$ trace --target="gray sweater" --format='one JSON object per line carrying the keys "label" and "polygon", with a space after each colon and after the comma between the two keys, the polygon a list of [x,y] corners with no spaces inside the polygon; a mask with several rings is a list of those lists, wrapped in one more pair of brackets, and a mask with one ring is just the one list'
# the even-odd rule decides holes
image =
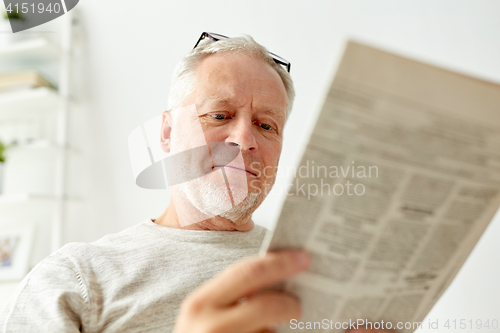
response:
{"label": "gray sweater", "polygon": [[70,243],[40,262],[21,283],[0,316],[0,332],[131,332],[172,332],[181,302],[185,296],[198,286],[241,258],[257,254],[267,229],[259,226],[248,232],[222,231],[196,231],[167,228],[147,220],[118,234],[108,235],[93,243]]}

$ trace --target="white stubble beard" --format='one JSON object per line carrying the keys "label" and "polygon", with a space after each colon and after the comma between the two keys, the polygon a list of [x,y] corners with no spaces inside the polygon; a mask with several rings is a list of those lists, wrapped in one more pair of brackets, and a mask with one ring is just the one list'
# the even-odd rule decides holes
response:
{"label": "white stubble beard", "polygon": [[[199,178],[179,185],[179,190],[189,201],[193,206],[201,212],[209,217],[220,216],[229,220],[237,225],[245,224],[250,218],[252,214],[260,200],[262,193],[249,192],[243,201],[236,205],[233,205],[229,193],[227,186],[217,186],[217,184]],[[244,190],[230,186],[229,189],[233,195],[240,191]],[[236,197],[237,195],[232,196]]]}

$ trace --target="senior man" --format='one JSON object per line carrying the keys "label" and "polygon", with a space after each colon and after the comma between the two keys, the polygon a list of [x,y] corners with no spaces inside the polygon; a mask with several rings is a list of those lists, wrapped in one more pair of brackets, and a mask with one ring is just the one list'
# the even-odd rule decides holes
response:
{"label": "senior man", "polygon": [[[0,316],[0,332],[171,332],[181,333],[226,332],[264,332],[278,322],[285,322],[300,316],[300,303],[293,296],[266,288],[308,268],[309,256],[300,250],[278,252],[262,257],[252,256],[258,252],[265,232],[264,228],[254,225],[251,215],[261,203],[272,186],[276,175],[259,170],[277,170],[282,145],[284,124],[293,104],[294,90],[287,62],[269,52],[250,37],[242,37],[226,39],[219,35],[204,33],[201,39],[206,39],[178,64],[174,74],[170,98],[170,111],[163,114],[161,147],[166,152],[182,151],[197,134],[195,128],[200,125],[205,142],[223,142],[240,149],[244,167],[226,167],[225,179],[243,175],[246,184],[232,183],[226,186],[214,185],[212,174],[178,185],[165,212],[158,219],[150,219],[117,234],[107,236],[91,244],[70,243],[39,263],[23,281]],[[190,213],[203,212],[208,218],[193,222]],[[244,188],[245,195],[236,205],[234,200]],[[210,166],[216,170],[213,159]],[[174,117],[176,109],[182,111]]]}

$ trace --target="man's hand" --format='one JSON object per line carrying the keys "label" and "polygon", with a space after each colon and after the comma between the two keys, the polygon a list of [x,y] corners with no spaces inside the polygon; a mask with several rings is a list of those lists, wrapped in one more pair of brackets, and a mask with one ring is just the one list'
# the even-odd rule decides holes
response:
{"label": "man's hand", "polygon": [[249,333],[264,332],[271,326],[277,323],[299,318],[301,313],[299,301],[290,295],[282,292],[263,290],[265,288],[271,286],[307,269],[310,263],[310,257],[303,251],[294,250],[267,254],[265,257],[254,257],[243,260],[236,264],[227,268],[217,276],[197,289],[187,297],[182,304],[174,331],[176,333],[209,333],[213,332],[222,333],[236,332],[241,333]]}

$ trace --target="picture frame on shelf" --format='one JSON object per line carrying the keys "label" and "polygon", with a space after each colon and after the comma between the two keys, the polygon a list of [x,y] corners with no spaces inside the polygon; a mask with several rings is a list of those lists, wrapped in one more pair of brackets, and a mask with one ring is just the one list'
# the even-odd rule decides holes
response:
{"label": "picture frame on shelf", "polygon": [[29,265],[35,230],[34,225],[29,224],[24,226],[9,228],[2,228],[0,231],[0,282],[19,280],[23,279],[29,270]]}

